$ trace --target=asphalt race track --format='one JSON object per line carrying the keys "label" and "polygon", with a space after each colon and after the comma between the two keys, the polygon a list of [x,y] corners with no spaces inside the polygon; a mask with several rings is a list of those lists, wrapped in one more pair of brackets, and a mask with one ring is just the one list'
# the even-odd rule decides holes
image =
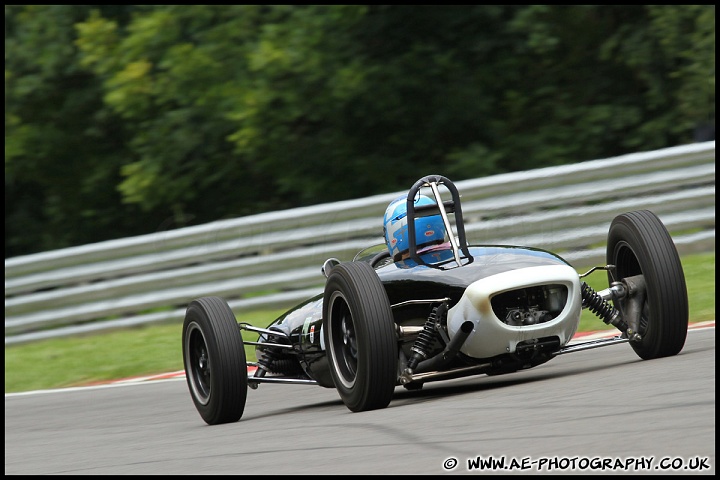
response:
{"label": "asphalt race track", "polygon": [[684,350],[678,356],[642,362],[626,343],[561,356],[546,364],[527,371],[496,377],[481,376],[428,384],[420,391],[411,392],[399,387],[388,409],[354,414],[342,404],[335,390],[315,386],[263,384],[249,391],[244,417],[238,423],[208,427],[194,408],[184,378],[10,395],[5,396],[5,474],[111,475],[268,474],[490,474],[487,462],[497,462],[494,473],[595,474],[715,474],[715,330],[714,326],[690,331]]}

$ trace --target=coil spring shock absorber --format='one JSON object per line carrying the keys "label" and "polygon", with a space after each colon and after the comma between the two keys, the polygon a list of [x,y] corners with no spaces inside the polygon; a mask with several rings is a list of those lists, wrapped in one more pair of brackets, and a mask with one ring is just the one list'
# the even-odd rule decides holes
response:
{"label": "coil spring shock absorber", "polygon": [[584,281],[581,286],[582,306],[589,309],[592,313],[599,317],[606,324],[611,324],[623,332],[627,332],[628,326],[620,316],[620,312],[607,302],[593,289]]}
{"label": "coil spring shock absorber", "polygon": [[411,348],[412,356],[409,360],[407,366],[411,371],[415,369],[420,361],[427,358],[429,352],[437,331],[436,329],[437,319],[442,317],[446,312],[448,305],[444,302],[438,306],[433,308],[424,325],[423,329],[418,335],[418,337]]}
{"label": "coil spring shock absorber", "polygon": [[269,349],[264,349],[262,358],[257,359],[259,367],[270,373],[289,375],[298,373],[302,370],[297,363],[291,359],[282,357],[278,350],[271,348]]}
{"label": "coil spring shock absorber", "polygon": [[257,362],[259,367],[268,372],[274,372],[273,363],[276,357],[276,353],[271,349],[267,348],[268,349],[262,349],[262,357],[258,358]]}
{"label": "coil spring shock absorber", "polygon": [[[257,363],[258,367],[253,377],[263,377],[268,373],[287,375],[294,375],[301,371],[300,365],[288,358],[283,358],[281,353],[275,348],[262,348],[262,355],[258,355]],[[257,389],[258,383],[248,383],[249,388]]]}

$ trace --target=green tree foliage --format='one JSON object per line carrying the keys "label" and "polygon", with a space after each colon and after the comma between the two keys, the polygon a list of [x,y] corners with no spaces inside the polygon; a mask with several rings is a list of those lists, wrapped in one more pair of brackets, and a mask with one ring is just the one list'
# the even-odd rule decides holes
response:
{"label": "green tree foliage", "polygon": [[[676,123],[668,127],[681,138],[689,129],[695,129],[698,140],[708,140],[714,127],[715,111],[715,7],[704,5],[672,5],[670,6],[648,6],[651,22],[649,29],[668,64],[672,66],[667,76],[669,81],[673,82],[670,89],[672,93],[671,98]],[[627,52],[631,59],[633,52]]]}
{"label": "green tree foliage", "polygon": [[700,128],[714,128],[714,6],[491,6],[233,5],[154,5],[150,6],[6,6],[6,257],[219,219],[404,189],[422,174],[440,173],[456,180],[661,148],[694,141]]}
{"label": "green tree foliage", "polygon": [[[52,249],[147,232],[148,225],[137,222],[136,208],[120,208],[121,197],[115,186],[121,181],[119,167],[132,155],[126,146],[128,139],[121,121],[103,103],[101,85],[96,76],[80,66],[74,44],[74,25],[87,17],[89,10],[83,6],[6,6],[5,81],[5,256]],[[125,9],[116,7],[105,12],[120,18]]]}

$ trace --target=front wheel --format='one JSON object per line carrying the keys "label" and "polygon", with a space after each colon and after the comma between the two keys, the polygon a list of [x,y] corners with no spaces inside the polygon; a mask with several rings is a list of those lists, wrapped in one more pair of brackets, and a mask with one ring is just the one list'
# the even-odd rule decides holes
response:
{"label": "front wheel", "polygon": [[[643,210],[621,214],[614,218],[609,229],[607,251],[607,263],[615,266],[615,278],[609,272],[609,281],[617,280],[643,274],[646,289],[645,301],[641,308],[638,331],[642,340],[630,342],[632,347],[640,358],[649,359],[675,355],[681,351],[686,340],[688,325],[688,299],[684,274],[677,250],[668,231],[656,215],[649,211]],[[623,311],[624,300],[619,300],[615,306]]]}
{"label": "front wheel", "polygon": [[248,374],[243,339],[236,319],[228,304],[223,299],[216,297],[204,297],[192,301],[188,307],[184,321],[182,338],[183,358],[186,378],[192,399],[200,415],[207,424],[214,425],[239,421],[243,413],[247,396]]}
{"label": "front wheel", "polygon": [[398,349],[394,320],[388,298],[383,285],[373,268],[365,262],[347,262],[334,267],[325,287],[323,305],[323,333],[332,377],[340,397],[350,410],[356,412],[384,408],[390,403],[397,383]]}

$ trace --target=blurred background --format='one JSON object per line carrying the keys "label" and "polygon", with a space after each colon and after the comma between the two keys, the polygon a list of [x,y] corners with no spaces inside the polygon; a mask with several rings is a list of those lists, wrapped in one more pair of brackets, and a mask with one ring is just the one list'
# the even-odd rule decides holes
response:
{"label": "blurred background", "polygon": [[456,181],[672,147],[715,139],[715,5],[620,5],[608,6],[480,5],[476,6],[250,5],[213,6],[197,5],[5,5],[5,258],[202,224],[217,220],[404,190],[421,175],[438,172]]}

